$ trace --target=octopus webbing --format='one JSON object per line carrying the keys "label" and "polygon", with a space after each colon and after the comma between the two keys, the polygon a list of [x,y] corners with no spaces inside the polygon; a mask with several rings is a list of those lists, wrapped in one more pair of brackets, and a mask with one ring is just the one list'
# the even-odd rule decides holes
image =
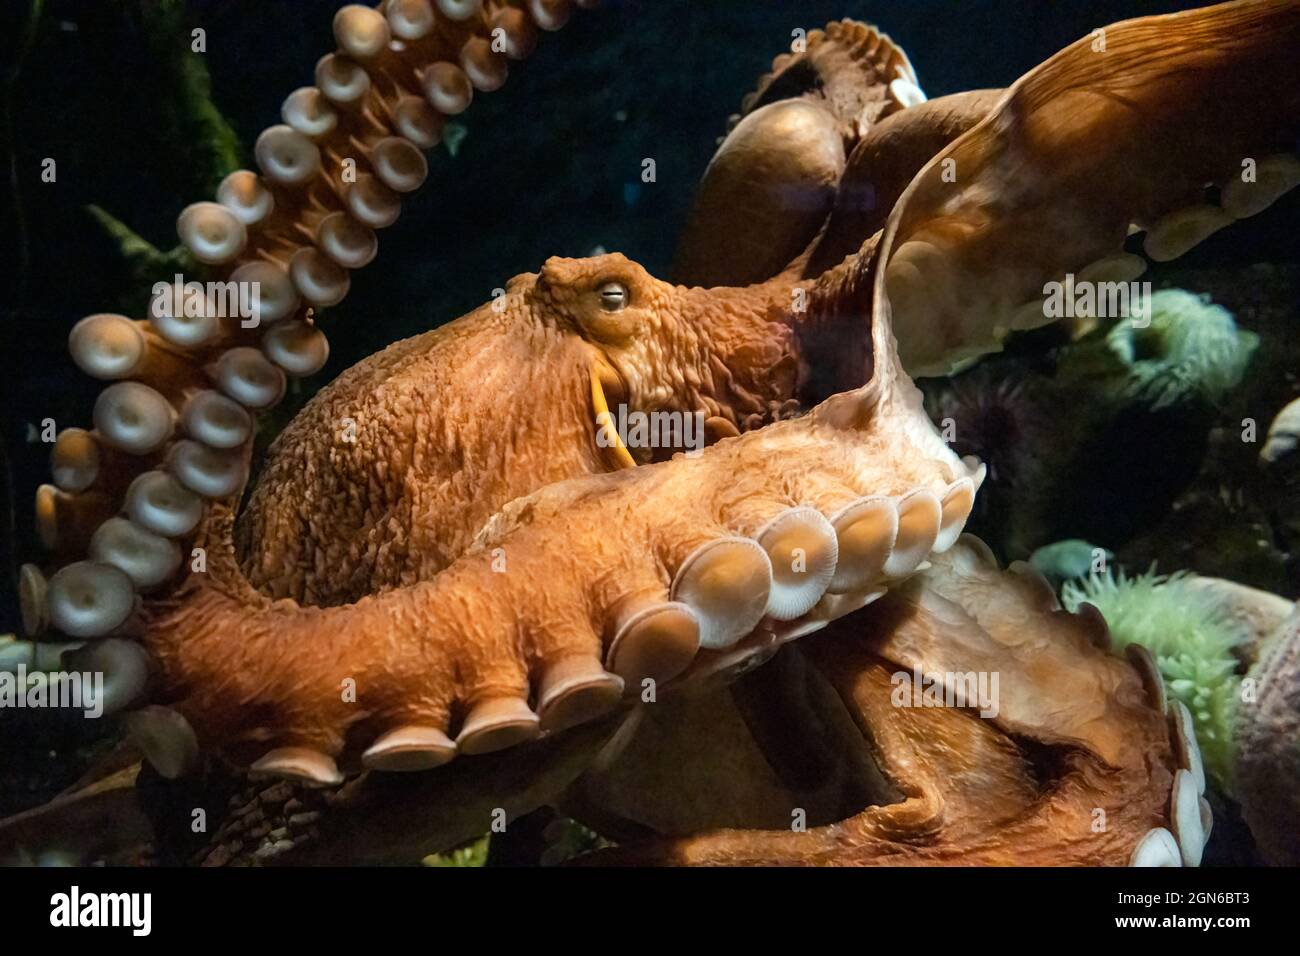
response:
{"label": "octopus webbing", "polygon": [[[329,350],[315,314],[338,303],[423,174],[446,118],[505,83],[509,65],[570,16],[571,0],[388,0],[377,9],[346,5],[333,21],[337,46],[256,142],[259,172],[239,171],[177,219],[180,239],[216,280],[260,284],[260,326],[208,314],[90,315],[70,335],[72,359],[107,385],[95,405],[93,429],[62,431],[36,508],[51,570],[24,569],[23,602],[32,665],[49,660],[49,640],[84,642],[63,663],[106,670],[113,709],[152,704],[132,715],[138,743],[164,776],[182,776],[205,754],[315,787],[356,787],[407,770],[428,782],[391,798],[456,805],[427,833],[404,831],[405,852],[438,850],[483,830],[491,807],[520,812],[550,801],[620,844],[596,859],[690,863],[1033,863],[1196,865],[1211,822],[1194,731],[1146,653],[1111,654],[1104,622],[1089,608],[1070,616],[1027,565],[1001,571],[983,543],[962,532],[985,472],[955,455],[926,416],[911,376],[942,374],[997,349],[1008,334],[1050,323],[1042,289],[1067,273],[1092,282],[1130,282],[1147,264],[1124,244],[1137,231],[1148,259],[1174,259],[1220,228],[1260,212],[1297,183],[1299,3],[1251,0],[1118,24],[1068,47],[1009,87],[926,101],[905,53],[874,27],[834,22],[773,64],[706,171],[670,284],[618,254],[547,261],[471,314],[366,358],[320,392],[276,441],[243,510],[255,417],[281,400],[287,378],[318,371]],[[658,441],[632,440],[618,422],[634,414],[667,424]],[[385,817],[340,826],[356,843]]]}

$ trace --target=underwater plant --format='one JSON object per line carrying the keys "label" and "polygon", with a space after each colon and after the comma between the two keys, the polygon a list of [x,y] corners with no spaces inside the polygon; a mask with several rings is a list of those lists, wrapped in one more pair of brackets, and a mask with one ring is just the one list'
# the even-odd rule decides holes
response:
{"label": "underwater plant", "polygon": [[1247,636],[1213,593],[1193,587],[1194,577],[1184,572],[1163,575],[1150,571],[1130,577],[1122,570],[1064,582],[1061,598],[1067,609],[1076,612],[1085,601],[1098,609],[1106,620],[1117,648],[1139,643],[1153,654],[1171,694],[1186,705],[1195,722],[1207,773],[1224,792],[1233,793],[1234,728],[1241,683],[1235,651]]}

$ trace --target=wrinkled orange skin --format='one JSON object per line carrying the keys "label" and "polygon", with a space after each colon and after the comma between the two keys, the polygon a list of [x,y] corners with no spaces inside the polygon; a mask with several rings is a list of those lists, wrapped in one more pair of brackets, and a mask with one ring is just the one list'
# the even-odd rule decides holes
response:
{"label": "wrinkled orange skin", "polygon": [[[789,284],[777,282],[746,289],[687,289],[660,282],[618,253],[585,260],[550,259],[539,274],[515,277],[504,297],[436,330],[402,341],[359,363],[318,394],[277,438],[236,533],[248,581],[266,594],[322,607],[349,603],[369,594],[430,579],[462,555],[487,520],[507,503],[548,485],[610,470],[609,454],[596,443],[590,388],[590,372],[597,365],[615,370],[628,410],[699,412],[743,430],[778,418],[793,409],[800,368],[793,339]],[[630,302],[622,312],[604,313],[597,303],[600,287],[618,281],[629,289]]]}

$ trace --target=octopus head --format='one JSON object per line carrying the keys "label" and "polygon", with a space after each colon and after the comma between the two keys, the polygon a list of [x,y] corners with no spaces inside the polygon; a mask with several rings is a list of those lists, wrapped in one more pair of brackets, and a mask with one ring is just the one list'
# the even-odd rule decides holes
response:
{"label": "octopus head", "polygon": [[[549,258],[527,291],[531,310],[564,331],[579,335],[590,347],[595,411],[609,410],[611,420],[618,420],[620,408],[646,414],[673,412],[696,417],[710,442],[776,419],[793,406],[798,374],[788,322],[778,306],[779,293],[758,290],[685,288],[661,281],[621,254],[614,253],[583,259]],[[667,455],[633,450],[635,458],[649,460]]]}
{"label": "octopus head", "polygon": [[660,382],[667,340],[678,332],[674,317],[676,288],[656,279],[636,263],[617,253],[582,259],[549,258],[537,276],[531,293],[539,310],[562,328],[582,336],[635,393],[627,395],[642,401],[655,401],[670,389]]}

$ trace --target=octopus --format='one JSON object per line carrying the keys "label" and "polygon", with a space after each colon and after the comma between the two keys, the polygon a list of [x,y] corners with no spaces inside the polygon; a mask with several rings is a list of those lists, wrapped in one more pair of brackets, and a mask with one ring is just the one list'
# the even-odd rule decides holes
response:
{"label": "octopus", "polygon": [[548,260],[470,314],[366,358],[325,387],[277,438],[244,505],[256,417],[282,399],[288,378],[317,372],[329,353],[321,323],[421,180],[447,119],[505,83],[510,67],[573,13],[571,0],[390,0],[338,10],[333,51],[255,143],[259,172],[240,170],[178,218],[178,235],[211,279],[259,287],[259,324],[155,303],[147,319],[93,314],[71,331],[71,358],[105,384],[89,428],[61,431],[35,508],[49,558],[22,574],[27,663],[104,670],[108,700],[157,774],[180,785],[206,762],[310,789],[330,812],[285,861],[393,861],[443,849],[541,806],[555,806],[617,843],[584,859],[591,863],[1197,865],[1212,821],[1193,727],[1146,652],[1113,653],[1104,620],[1088,605],[1072,616],[1027,564],[1005,568],[963,527],[985,474],[979,461],[957,457],[925,415],[913,377],[948,373],[998,349],[1009,334],[1050,323],[1044,285],[1069,274],[1089,282],[1126,282],[1267,206],[1300,181],[1294,51],[1300,43],[1300,4],[1252,0],[1115,24],[1066,48],[1009,87],[926,100],[906,54],[877,28],[846,20],[812,32],[761,79],[705,172],[669,283],[619,254]]}

